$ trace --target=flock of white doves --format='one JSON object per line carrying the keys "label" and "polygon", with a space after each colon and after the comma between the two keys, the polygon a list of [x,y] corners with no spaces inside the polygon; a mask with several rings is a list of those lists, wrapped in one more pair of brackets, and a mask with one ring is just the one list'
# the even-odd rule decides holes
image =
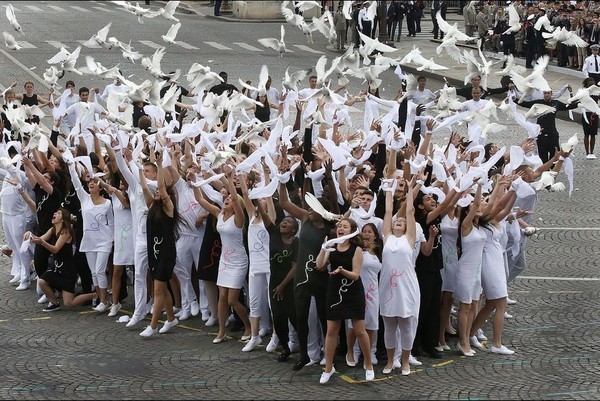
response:
{"label": "flock of white doves", "polygon": [[[237,166],[238,171],[247,170],[264,160],[271,165],[271,185],[255,188],[252,197],[270,196],[279,182],[288,181],[291,172],[281,175],[272,163],[282,144],[291,147],[291,140],[299,133],[284,123],[291,102],[297,99],[298,85],[312,69],[305,69],[290,73],[288,68],[282,81],[285,104],[283,117],[262,123],[247,116],[246,110],[259,102],[239,92],[205,93],[208,88],[223,81],[211,68],[194,62],[185,76],[192,94],[199,94],[193,109],[200,117],[180,127],[176,118],[160,128],[157,134],[176,142],[190,140],[205,169],[211,171],[224,163],[235,153],[230,146],[242,142],[255,144],[258,150]],[[363,43],[355,50],[353,45],[329,63],[326,56],[321,56],[314,67],[318,88],[305,100],[318,99],[325,103],[325,109],[318,110],[316,101],[308,102],[303,112],[304,121],[331,127],[334,123],[352,125],[345,102],[349,99],[330,90],[330,77],[335,75],[340,85],[347,85],[349,76],[361,78],[373,89],[381,84],[380,74],[395,65],[400,80],[406,80],[406,93],[395,102],[366,96],[390,110],[384,115],[371,116],[381,122],[382,131],[358,130],[360,138],[336,144],[332,140],[332,127],[326,131],[326,138],[319,138],[317,144],[329,153],[337,167],[345,166],[347,179],[356,171],[356,167],[370,155],[370,148],[381,139],[391,147],[400,148],[410,141],[411,129],[416,118],[432,118],[416,116],[416,104],[409,102],[406,136],[396,125],[399,103],[416,90],[417,83],[414,75],[401,73],[400,64],[415,63],[420,71],[449,69],[431,60],[426,60],[416,46],[402,57],[391,58],[384,55],[398,50],[358,32]],[[85,66],[75,67],[82,47],[70,52],[63,47],[56,55],[47,61],[50,66],[43,75],[45,83],[58,89],[57,82],[67,71],[110,79],[119,78],[128,88],[126,93],[111,93],[106,104],[128,104],[129,109],[119,116],[109,113],[95,124],[102,132],[98,137],[110,146],[111,140],[118,139],[122,147],[132,142],[135,157],[142,156],[143,131],[131,135],[130,114],[133,101],[147,103],[143,110],[157,122],[165,122],[165,113],[175,113],[175,104],[181,92],[176,84],[182,70],[167,74],[160,69],[166,47],[158,48],[151,57],[146,57],[115,37],[109,36],[110,22],[87,41],[108,49],[120,49],[124,58],[134,63],[138,59],[152,77],[138,84],[125,78],[117,67],[107,68],[90,56],[85,56]],[[438,93],[438,99],[427,106],[437,121],[434,131],[453,130],[455,125],[466,123],[482,127],[481,138],[507,128],[499,123],[497,108],[524,128],[531,139],[541,132],[535,118],[556,110],[543,105],[535,105],[525,114],[519,112],[510,95],[498,106],[490,100],[482,110],[461,112],[455,88],[445,85]],[[510,76],[522,98],[549,87],[543,76],[549,59],[541,56],[532,72],[526,76],[524,67],[516,65],[512,56],[500,61],[488,61],[480,49],[477,56],[472,50],[460,52],[455,42],[474,40],[458,30],[457,24],[449,25],[438,12],[436,18],[445,38],[436,51],[440,57],[444,50],[455,62],[468,64],[465,85],[473,76],[481,75],[481,87],[487,88],[487,79],[496,63],[506,60],[506,68],[494,73]],[[487,171],[497,160],[493,159],[476,167],[461,166],[464,179],[455,181],[442,168],[457,165],[456,150],[445,153],[437,147],[431,156],[438,181],[452,181],[457,187],[468,186],[475,177],[487,178]],[[6,113],[16,132],[29,133],[31,137],[29,147],[38,146],[42,151],[47,150],[47,134],[38,125],[25,122],[31,115],[46,116],[37,106],[23,106]],[[287,1],[281,4],[281,11],[287,22],[301,29],[311,43],[313,31],[317,30],[326,36],[331,44],[336,42],[332,14],[328,11],[307,25],[302,16],[292,12]],[[162,38],[168,45],[173,43],[182,23],[173,15],[180,1],[169,1],[165,7],[154,11],[120,0],[119,5],[136,16],[139,22],[160,16],[175,22]],[[580,91],[567,101],[579,101],[582,108],[600,113],[600,109],[590,96],[600,94],[600,88],[593,86]],[[523,160],[539,165],[539,157],[523,154],[519,146],[510,148],[511,162],[506,168],[507,175]],[[266,95],[266,83],[269,75],[267,66],[263,64],[257,86],[252,86],[239,79],[239,85]],[[284,41],[285,29],[282,24],[280,39],[266,38],[257,40],[263,45],[275,49],[282,55],[287,51]],[[515,31],[521,28],[517,12],[511,3],[509,7],[509,30]],[[6,9],[7,18],[16,32],[24,34],[15,16],[13,7],[10,3]],[[572,46],[581,44],[561,34],[547,33],[550,38]],[[21,49],[13,35],[3,31],[6,47],[16,50]],[[315,1],[295,1],[294,5],[302,11],[321,5]],[[242,114],[245,118],[228,118],[226,126],[221,126],[220,119],[224,112]],[[64,115],[66,108],[62,103],[52,111],[55,120]],[[411,169],[417,171],[428,161],[417,158],[411,161]],[[350,20],[351,1],[344,1],[343,13]],[[561,146],[570,149],[578,143],[576,136]],[[162,147],[151,134],[147,141],[158,150]],[[483,159],[482,146],[475,142],[469,152],[478,151]],[[272,128],[268,139],[262,138],[261,133],[267,127]],[[197,182],[205,189],[215,177]],[[172,85],[161,99],[160,90],[165,85]],[[80,134],[75,127],[66,141]],[[368,11],[374,14],[377,3],[373,2]],[[362,156],[357,159],[353,157],[360,147]],[[548,186],[546,181],[554,179],[545,176],[543,188]],[[162,163],[170,162],[166,156]]]}

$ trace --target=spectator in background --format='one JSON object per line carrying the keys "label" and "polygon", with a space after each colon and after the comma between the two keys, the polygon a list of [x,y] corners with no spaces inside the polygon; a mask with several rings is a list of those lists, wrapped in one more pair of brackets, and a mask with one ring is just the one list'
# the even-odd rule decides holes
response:
{"label": "spectator in background", "polygon": [[372,37],[373,18],[369,15],[367,11],[371,2],[365,1],[362,8],[359,12],[358,17],[358,25],[361,32],[362,33],[367,36]]}
{"label": "spectator in background", "polygon": [[486,39],[488,32],[488,24],[487,17],[485,13],[485,7],[481,6],[477,15],[476,18],[478,37],[481,42],[480,45],[480,49],[483,50]]}
{"label": "spectator in background", "polygon": [[407,24],[408,34],[409,38],[410,36],[415,37],[416,35],[416,25],[415,20],[418,9],[414,1],[409,1],[407,5],[406,6],[406,12]]}
{"label": "spectator in background", "polygon": [[416,2],[416,12],[414,17],[415,19],[415,25],[416,33],[420,33],[421,31],[421,20],[423,16],[423,11],[425,7],[424,1],[423,0],[419,0],[417,1]]}
{"label": "spectator in background", "polygon": [[398,3],[394,0],[392,0],[392,2],[388,4],[387,13],[387,33],[391,40],[393,40],[394,35],[397,24],[396,15],[397,9],[396,4]]}
{"label": "spectator in background", "polygon": [[[406,7],[405,3],[401,1],[398,1],[394,3],[396,8],[395,13],[396,21],[398,28],[397,42],[398,41],[400,41],[400,36],[401,36],[403,20],[406,13]],[[393,35],[395,28],[392,32],[392,36]]]}
{"label": "spectator in background", "polygon": [[339,50],[344,50],[346,41],[347,22],[345,17],[343,13],[343,4],[340,3],[334,16],[333,22],[337,37],[336,48]]}
{"label": "spectator in background", "polygon": [[441,16],[445,21],[447,8],[446,1],[440,0],[434,0],[432,3],[431,12],[431,16],[433,24],[433,31],[434,39],[439,39],[443,39],[444,33],[439,28],[437,21],[436,15],[439,10]]}
{"label": "spectator in background", "polygon": [[[474,36],[477,26],[477,22],[476,18],[477,14],[476,5],[477,1],[471,1],[464,7],[463,12],[465,24],[466,34],[471,37],[475,37]],[[465,43],[474,43],[472,40]]]}

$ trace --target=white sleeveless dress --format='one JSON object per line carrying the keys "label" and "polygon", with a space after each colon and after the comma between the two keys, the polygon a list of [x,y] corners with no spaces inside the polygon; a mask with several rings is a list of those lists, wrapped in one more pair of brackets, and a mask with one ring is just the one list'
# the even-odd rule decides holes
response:
{"label": "white sleeveless dress", "polygon": [[483,251],[486,235],[483,228],[478,228],[473,226],[472,230],[466,237],[462,237],[462,254],[458,261],[458,268],[456,288],[453,296],[462,303],[469,304],[473,301],[478,301],[481,293],[481,268],[483,255]]}
{"label": "white sleeveless dress", "polygon": [[483,255],[481,275],[482,285],[483,291],[487,299],[493,300],[507,297],[507,282],[503,255],[504,249],[501,243],[504,229],[501,224],[499,229],[490,224],[490,229],[485,229],[486,237],[485,244],[483,250]]}
{"label": "white sleeveless dress", "polygon": [[117,196],[113,194],[111,195],[114,217],[114,237],[113,260],[113,264],[123,266],[130,265],[134,265],[134,240],[133,219],[132,210],[129,208],[125,208]]}
{"label": "white sleeveless dress", "polygon": [[360,275],[363,285],[365,293],[365,328],[368,330],[378,330],[379,316],[379,288],[378,275],[382,268],[382,264],[377,256],[372,254],[367,251],[363,251],[363,262]]}
{"label": "white sleeveless dress", "polygon": [[234,215],[230,216],[227,221],[223,221],[223,212],[218,215],[217,229],[221,237],[222,249],[219,264],[219,268],[217,280],[217,285],[227,288],[236,289],[241,289],[245,281],[248,270],[248,256],[243,241],[243,230],[235,226]]}
{"label": "white sleeveless dress", "polygon": [[458,268],[458,257],[456,247],[456,243],[458,235],[458,230],[459,222],[458,218],[452,219],[447,215],[442,218],[440,226],[442,237],[443,271],[441,271],[442,277],[442,291],[451,292],[455,292],[456,283],[456,279]]}
{"label": "white sleeveless dress", "polygon": [[415,266],[412,257],[413,251],[413,247],[408,241],[405,235],[399,238],[391,234],[386,240],[383,248],[382,267],[379,282],[380,306],[380,314],[385,317],[400,317],[404,318],[414,316],[418,316],[420,304],[420,290],[415,270]]}
{"label": "white sleeveless dress", "polygon": [[263,222],[254,223],[256,216],[252,216],[248,229],[249,266],[249,275],[264,274],[270,273],[270,261],[269,234]]}

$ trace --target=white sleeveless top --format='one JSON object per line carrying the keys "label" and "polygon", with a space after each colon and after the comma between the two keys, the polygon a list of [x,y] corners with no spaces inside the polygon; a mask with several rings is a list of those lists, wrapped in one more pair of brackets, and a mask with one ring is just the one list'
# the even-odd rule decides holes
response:
{"label": "white sleeveless top", "polygon": [[249,270],[250,275],[270,273],[270,261],[269,234],[262,220],[255,224],[256,216],[252,216],[248,228],[248,238],[249,260],[250,265]]}

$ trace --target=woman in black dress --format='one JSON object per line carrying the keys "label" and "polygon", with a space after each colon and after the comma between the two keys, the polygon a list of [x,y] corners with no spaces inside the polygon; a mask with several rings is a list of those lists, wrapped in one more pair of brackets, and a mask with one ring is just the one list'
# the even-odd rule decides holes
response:
{"label": "woman in black dress", "polygon": [[327,307],[327,332],[325,346],[325,353],[326,365],[320,380],[321,385],[326,383],[335,372],[333,364],[340,328],[345,319],[351,319],[354,333],[359,343],[363,355],[366,372],[366,381],[374,380],[374,372],[371,360],[370,340],[365,328],[365,303],[364,290],[360,275],[363,260],[362,247],[362,241],[355,221],[351,219],[341,219],[337,226],[337,233],[338,243],[329,248],[326,241],[316,259],[316,266],[317,270],[323,270],[330,264],[330,277],[328,283],[326,303]]}
{"label": "woman in black dress", "polygon": [[38,281],[40,287],[50,302],[42,311],[47,312],[54,311],[59,309],[60,305],[55,295],[55,290],[61,290],[64,304],[67,307],[82,305],[90,302],[95,296],[95,292],[75,295],[75,287],[77,280],[77,271],[73,254],[74,232],[71,224],[69,211],[63,208],[59,208],[52,216],[52,227],[41,236],[36,236],[32,233],[28,233],[31,239],[31,242],[42,247],[54,256],[54,263],[43,273]]}
{"label": "woman in black dress", "polygon": [[178,229],[180,220],[177,210],[176,196],[172,186],[167,187],[165,182],[164,169],[162,165],[162,158],[159,154],[157,158],[158,171],[157,180],[157,190],[153,196],[148,186],[142,169],[140,172],[140,181],[148,208],[147,217],[147,243],[149,268],[153,279],[154,306],[150,325],[139,335],[143,337],[150,337],[158,332],[158,319],[166,309],[167,320],[159,333],[166,333],[178,323],[173,311],[173,301],[167,284],[171,278],[174,269],[176,258],[176,243],[179,233]]}

